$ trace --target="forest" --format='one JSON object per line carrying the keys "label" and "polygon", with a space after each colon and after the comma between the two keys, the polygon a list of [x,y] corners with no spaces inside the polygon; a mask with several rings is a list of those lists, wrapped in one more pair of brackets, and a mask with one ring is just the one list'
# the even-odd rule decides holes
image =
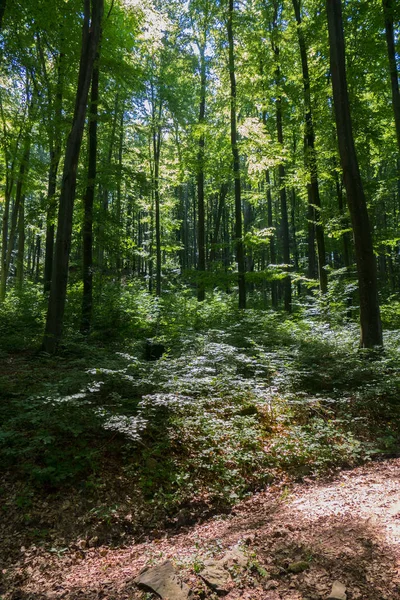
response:
{"label": "forest", "polygon": [[223,596],[230,600],[395,600],[400,597],[400,219],[400,3],[391,0],[0,0],[0,600],[151,600],[215,599]]}

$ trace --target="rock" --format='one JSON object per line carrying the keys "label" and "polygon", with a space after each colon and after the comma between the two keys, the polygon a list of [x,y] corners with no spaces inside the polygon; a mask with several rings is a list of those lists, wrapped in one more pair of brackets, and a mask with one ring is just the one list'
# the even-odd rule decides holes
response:
{"label": "rock", "polygon": [[334,581],[330,595],[327,598],[327,600],[347,600],[346,588],[345,585],[340,582],[336,580],[337,581]]}
{"label": "rock", "polygon": [[191,597],[191,591],[189,587],[178,579],[177,574],[173,565],[169,560],[163,563],[153,567],[147,567],[141,571],[139,575],[135,580],[136,585],[143,590],[153,592],[157,594],[162,598],[167,600],[186,600]]}
{"label": "rock", "polygon": [[230,568],[237,565],[242,568],[246,568],[248,564],[248,559],[242,551],[238,548],[234,548],[227,552],[220,561],[218,561],[221,565],[225,567]]}
{"label": "rock", "polygon": [[308,569],[309,567],[309,563],[305,561],[299,561],[289,564],[289,565],[287,569],[290,573],[298,574]]}
{"label": "rock", "polygon": [[230,579],[229,573],[225,570],[221,564],[221,561],[216,562],[214,561],[207,561],[205,564],[205,568],[199,574],[208,586],[218,593],[227,593],[229,585]]}

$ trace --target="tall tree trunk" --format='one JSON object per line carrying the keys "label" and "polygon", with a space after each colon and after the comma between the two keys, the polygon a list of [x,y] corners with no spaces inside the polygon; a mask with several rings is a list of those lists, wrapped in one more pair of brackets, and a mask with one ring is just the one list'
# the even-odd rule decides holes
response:
{"label": "tall tree trunk", "polygon": [[18,243],[17,254],[16,267],[17,272],[16,283],[17,290],[20,294],[23,288],[24,268],[25,239],[25,197],[26,196],[22,195],[19,207],[18,218]]}
{"label": "tall tree trunk", "polygon": [[[268,170],[265,173],[266,183],[267,205],[267,220],[268,228],[273,228],[273,210],[271,188],[270,174]],[[271,302],[272,308],[277,309],[278,305],[278,296],[277,281],[272,279],[271,284]],[[277,260],[276,251],[275,240],[275,236],[271,236],[269,244],[270,256],[270,260],[271,264],[275,265]]]}
{"label": "tall tree trunk", "polygon": [[198,270],[200,278],[198,284],[197,298],[199,302],[204,301],[205,297],[205,284],[204,280],[206,267],[205,228],[205,207],[204,184],[204,157],[205,139],[204,130],[206,98],[206,72],[205,49],[205,40],[203,45],[199,46],[200,56],[200,96],[199,119],[200,134],[198,143],[197,166],[197,185],[198,207]]}
{"label": "tall tree trunk", "polygon": [[240,164],[239,153],[237,143],[237,127],[236,104],[236,82],[234,52],[233,22],[234,8],[234,0],[229,0],[229,5],[227,26],[227,30],[229,49],[229,69],[231,92],[231,115],[230,119],[231,127],[231,145],[233,157],[234,186],[235,194],[235,226],[236,258],[238,266],[238,277],[239,309],[246,309],[245,261],[245,256],[243,238],[241,195]]}
{"label": "tall tree trunk", "polygon": [[211,265],[215,261],[216,255],[216,247],[218,240],[225,201],[228,191],[229,187],[227,183],[222,183],[218,195],[218,203],[216,216],[214,226],[214,231],[213,236],[211,242],[211,246],[209,260]]}
{"label": "tall tree trunk", "polygon": [[10,228],[8,239],[7,250],[3,267],[2,277],[1,300],[4,300],[6,289],[6,284],[10,269],[12,253],[14,249],[15,238],[17,230],[19,212],[21,200],[23,196],[23,187],[26,174],[29,165],[30,145],[32,144],[29,136],[26,141],[20,165],[16,186],[15,200],[12,212]]}
{"label": "tall tree trunk", "polygon": [[398,147],[400,153],[400,97],[398,73],[397,67],[395,43],[394,25],[393,20],[395,3],[391,0],[382,0],[384,14],[385,28],[387,47],[391,82],[392,96],[392,100],[397,139]]}
{"label": "tall tree trunk", "polygon": [[73,210],[75,197],[77,170],[86,116],[88,97],[96,55],[98,50],[101,33],[101,26],[104,7],[104,0],[84,0],[84,19],[82,33],[81,55],[75,106],[72,128],[67,142],[62,181],[58,217],[58,223],[50,293],[43,347],[46,352],[51,353],[55,352],[61,337],[66,298],[69,259],[71,243]]}
{"label": "tall tree trunk", "polygon": [[7,265],[8,235],[11,201],[15,180],[15,165],[18,154],[20,142],[25,125],[25,119],[23,120],[16,141],[15,139],[13,153],[11,153],[9,144],[7,140],[8,129],[6,119],[3,111],[3,107],[0,94],[0,112],[3,125],[4,145],[5,171],[5,176],[6,182],[4,195],[5,199],[2,217],[2,227],[1,260],[0,289],[0,301],[4,300],[6,292],[6,285],[8,273]]}
{"label": "tall tree trunk", "polygon": [[[9,241],[8,237],[9,221],[10,210],[11,200],[11,191],[8,180],[7,182],[6,180],[5,201],[2,218],[2,237],[1,260],[0,289],[0,301],[4,300],[6,293],[6,286],[8,273],[7,264],[7,250]],[[8,175],[5,176],[7,181],[8,179]]]}
{"label": "tall tree trunk", "polygon": [[82,333],[86,335],[90,332],[92,320],[93,290],[93,209],[96,184],[97,166],[97,138],[98,116],[99,86],[99,54],[97,54],[92,76],[90,110],[89,120],[88,161],[88,178],[84,201],[83,242],[83,290],[82,305],[81,324],[80,329]]}
{"label": "tall tree trunk", "polygon": [[340,155],[354,237],[358,275],[360,306],[361,347],[371,348],[377,345],[382,345],[382,331],[378,298],[376,263],[373,248],[368,212],[354,142],[346,75],[345,52],[341,0],[326,0],[328,22],[331,68],[335,115]]}
{"label": "tall tree trunk", "polygon": [[159,176],[161,141],[161,126],[157,125],[157,130],[154,130],[153,135],[154,170],[154,194],[155,216],[155,230],[156,252],[156,295],[161,297],[161,265],[162,261],[161,250],[161,235],[160,212]]}
{"label": "tall tree trunk", "polygon": [[62,116],[63,82],[63,67],[65,58],[65,54],[60,51],[58,62],[56,93],[54,116],[54,129],[49,133],[50,141],[50,163],[48,183],[47,202],[46,232],[45,251],[44,280],[44,292],[50,291],[53,260],[56,211],[57,201],[56,194],[58,169],[61,156],[62,142],[60,127]]}
{"label": "tall tree trunk", "polygon": [[[278,167],[278,180],[281,210],[281,226],[283,254],[283,262],[287,265],[285,269],[290,269],[290,239],[286,189],[285,184],[285,166],[281,161]],[[277,89],[277,97],[275,102],[277,135],[278,142],[283,148],[283,118],[281,88],[282,82],[280,64],[280,48],[276,41],[272,38],[272,47],[275,58],[275,82]],[[291,312],[292,294],[290,275],[283,280],[284,302],[284,307],[286,312]],[[278,3],[275,2],[275,11],[273,23],[273,35],[277,30],[277,21]]]}
{"label": "tall tree trunk", "polygon": [[[318,272],[321,292],[326,294],[327,288],[327,273],[325,269],[326,262],[325,251],[325,244],[323,226],[321,222],[320,209],[321,205],[318,180],[318,172],[315,145],[315,136],[311,102],[310,82],[307,51],[305,39],[302,27],[301,8],[301,0],[292,0],[297,24],[297,29],[302,68],[303,85],[305,112],[305,162],[309,173],[310,181],[308,185],[309,218],[312,217],[316,225],[311,224],[313,232],[309,231],[312,234],[315,230],[315,235],[317,243],[318,263]],[[312,240],[309,247],[309,259],[313,258],[315,253],[313,235],[310,236]],[[313,268],[310,264],[310,275],[313,276]]]}
{"label": "tall tree trunk", "polygon": [[[118,165],[116,207],[117,235],[117,247],[116,268],[119,281],[121,279],[123,263],[121,256],[122,249],[121,246],[121,231],[123,230],[122,215],[122,164],[123,152],[124,130],[124,106],[122,106],[120,119],[118,153]],[[138,223],[139,225],[139,218]]]}
{"label": "tall tree trunk", "polygon": [[[40,274],[40,268],[41,246],[41,235],[39,231],[36,235],[36,245],[34,254],[33,271],[34,279],[37,284],[39,282]],[[43,229],[42,228],[42,220],[40,220],[39,223],[39,230]]]}
{"label": "tall tree trunk", "polygon": [[[100,286],[103,282],[103,276],[106,270],[105,266],[106,234],[105,236],[109,205],[109,186],[107,181],[105,181],[102,186],[102,194],[100,194],[102,198],[101,205],[101,216],[98,223],[97,262],[98,271],[100,276]],[[120,96],[118,90],[115,97],[113,117],[107,155],[104,170],[106,171],[112,167],[112,163],[119,110],[119,104]]]}
{"label": "tall tree trunk", "polygon": [[[346,227],[348,227],[348,215],[347,210],[345,216],[345,209],[343,197],[343,187],[342,183],[339,179],[339,174],[336,168],[334,174],[336,190],[339,212],[341,216],[342,228],[345,224],[344,218],[346,221]],[[351,246],[351,238],[349,232],[344,232],[342,237],[343,249],[343,260],[345,268],[349,268],[351,263],[351,258],[350,254]]]}
{"label": "tall tree trunk", "polygon": [[[296,192],[294,187],[292,187],[291,192],[292,197],[291,210],[292,239],[293,257],[295,271],[299,273],[299,252],[297,244],[296,218],[296,211],[297,203]],[[301,292],[301,285],[299,280],[296,286],[297,291],[297,295],[300,296]]]}

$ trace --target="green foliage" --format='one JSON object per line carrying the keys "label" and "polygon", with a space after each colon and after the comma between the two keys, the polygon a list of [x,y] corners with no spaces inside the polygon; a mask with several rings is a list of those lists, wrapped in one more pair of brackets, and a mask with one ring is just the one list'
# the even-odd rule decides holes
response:
{"label": "green foliage", "polygon": [[[52,401],[48,398],[38,398],[32,397],[25,400],[13,400],[6,406],[2,402],[1,409],[0,452],[3,467],[11,469],[18,463],[18,470],[37,484],[48,484],[55,486],[71,481],[76,477],[86,476],[94,470],[97,463],[99,438],[101,434],[100,419],[80,406],[79,401],[66,397]],[[106,437],[103,433],[102,440],[106,444]]]}
{"label": "green foliage", "polygon": [[387,301],[381,306],[381,312],[382,326],[386,329],[400,329],[400,302],[396,296],[388,297]]}
{"label": "green foliage", "polygon": [[[380,454],[399,452],[400,428],[398,330],[386,334],[384,354],[358,350],[356,327],[348,322],[344,327],[322,321],[323,312],[308,306],[290,317],[275,312],[256,309],[237,311],[232,295],[215,292],[207,302],[198,303],[187,289],[178,294],[167,294],[158,301],[139,288],[128,287],[121,300],[116,291],[94,334],[98,341],[119,313],[124,322],[122,330],[112,333],[115,351],[86,343],[69,342],[58,360],[37,356],[26,359],[37,376],[20,391],[4,374],[0,404],[0,460],[3,469],[13,469],[16,476],[28,477],[35,486],[57,488],[68,485],[101,486],[103,466],[111,460],[114,472],[131,486],[156,515],[162,514],[173,520],[183,511],[189,521],[197,511],[205,514],[213,507],[225,508],[256,489],[260,489],[285,471],[295,477],[321,474],[341,466],[352,465]],[[142,336],[150,336],[164,344],[167,352],[157,361],[145,362]]]}
{"label": "green foliage", "polygon": [[35,285],[26,285],[21,293],[11,290],[4,301],[0,305],[0,349],[6,351],[25,350],[38,347],[43,332],[45,312],[45,300],[41,289]]}

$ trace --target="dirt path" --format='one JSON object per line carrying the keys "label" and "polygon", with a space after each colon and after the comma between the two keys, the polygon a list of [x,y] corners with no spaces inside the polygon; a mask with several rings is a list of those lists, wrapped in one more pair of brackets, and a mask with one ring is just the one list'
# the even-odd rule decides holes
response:
{"label": "dirt path", "polygon": [[[22,552],[19,562],[2,573],[8,587],[1,600],[77,599],[130,600],[146,597],[136,587],[133,580],[143,566],[162,562],[170,558],[180,570],[183,578],[202,597],[212,597],[196,573],[207,558],[220,555],[226,550],[238,544],[243,547],[250,560],[248,571],[238,574],[225,598],[229,600],[318,600],[328,597],[334,579],[346,585],[348,600],[400,600],[400,458],[341,472],[333,481],[297,483],[289,488],[277,487],[258,494],[236,507],[228,517],[219,517],[176,534],[166,534],[164,538],[113,549],[104,547],[86,548],[83,541],[80,549],[69,549],[62,554],[44,553],[42,549],[29,548]],[[299,574],[290,573],[289,566],[301,560],[309,566]]]}

